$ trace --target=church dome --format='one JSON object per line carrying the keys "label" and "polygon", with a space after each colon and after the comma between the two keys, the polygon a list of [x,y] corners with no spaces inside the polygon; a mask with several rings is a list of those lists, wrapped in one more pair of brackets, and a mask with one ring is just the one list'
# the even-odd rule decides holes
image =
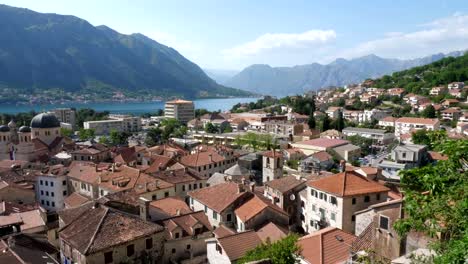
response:
{"label": "church dome", "polygon": [[21,126],[18,131],[21,133],[29,133],[31,132],[31,128],[28,126]]}
{"label": "church dome", "polygon": [[0,128],[0,132],[9,132],[10,130],[10,128],[6,125],[1,125]]}
{"label": "church dome", "polygon": [[56,116],[52,113],[48,112],[47,113],[43,113],[36,115],[31,121],[31,125],[29,125],[33,128],[56,128],[60,127],[60,123]]}

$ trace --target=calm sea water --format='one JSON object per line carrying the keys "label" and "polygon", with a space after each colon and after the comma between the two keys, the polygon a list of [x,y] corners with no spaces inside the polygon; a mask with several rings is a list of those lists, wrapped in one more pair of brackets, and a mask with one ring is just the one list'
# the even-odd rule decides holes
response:
{"label": "calm sea water", "polygon": [[[136,115],[146,113],[150,113],[154,112],[158,109],[164,109],[164,102],[128,102],[126,103],[110,102],[104,103],[80,103],[58,104],[36,105],[14,105],[0,104],[0,113],[6,113],[13,114],[21,112],[28,112],[32,110],[38,111],[45,111],[56,108],[68,108],[73,107],[77,109],[86,108],[91,108],[97,111],[108,111],[115,114],[132,114]],[[223,111],[231,109],[234,104],[241,103],[255,102],[258,98],[227,98],[225,99],[202,99],[194,100],[195,106],[197,108],[204,108],[210,111],[215,111],[219,110]]]}

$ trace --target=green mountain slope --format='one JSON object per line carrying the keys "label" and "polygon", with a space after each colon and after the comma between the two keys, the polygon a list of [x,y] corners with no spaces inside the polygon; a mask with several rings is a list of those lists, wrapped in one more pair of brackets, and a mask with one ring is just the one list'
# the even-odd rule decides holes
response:
{"label": "green mountain slope", "polygon": [[66,91],[77,92],[89,90],[107,92],[116,90],[135,93],[145,93],[164,96],[181,96],[189,98],[200,97],[233,96],[245,96],[247,92],[221,86],[207,76],[200,67],[185,58],[175,50],[140,34],[123,35],[105,26],[94,27],[86,21],[73,16],[37,13],[29,10],[0,5],[0,86],[30,90],[59,88]]}
{"label": "green mountain slope", "polygon": [[399,87],[403,87],[409,92],[420,94],[423,88],[429,88],[441,85],[445,85],[452,82],[463,82],[468,80],[468,53],[466,53],[459,57],[448,57],[426,65],[412,68],[407,70],[396,72],[391,75],[387,75],[375,80],[374,86],[384,88]]}

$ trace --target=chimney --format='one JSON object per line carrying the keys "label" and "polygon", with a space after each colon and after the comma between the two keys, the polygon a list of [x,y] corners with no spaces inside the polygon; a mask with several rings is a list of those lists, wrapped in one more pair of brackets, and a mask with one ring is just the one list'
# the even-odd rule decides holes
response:
{"label": "chimney", "polygon": [[155,184],[158,189],[159,187],[159,180],[156,180]]}
{"label": "chimney", "polygon": [[245,191],[244,186],[243,184],[238,184],[238,193],[241,193]]}
{"label": "chimney", "polygon": [[140,209],[140,217],[141,219],[146,221],[149,220],[149,208],[150,200],[146,199],[147,198],[140,197],[138,201]]}
{"label": "chimney", "polygon": [[346,168],[346,164],[345,160],[340,160],[339,169],[340,172],[345,172]]}
{"label": "chimney", "polygon": [[250,187],[250,191],[253,192],[255,191],[255,182],[251,182],[249,186]]}
{"label": "chimney", "polygon": [[180,209],[176,209],[176,216],[180,216],[181,214],[181,213]]}
{"label": "chimney", "polygon": [[114,173],[116,168],[116,164],[114,163],[112,163],[111,168],[111,172],[113,172]]}

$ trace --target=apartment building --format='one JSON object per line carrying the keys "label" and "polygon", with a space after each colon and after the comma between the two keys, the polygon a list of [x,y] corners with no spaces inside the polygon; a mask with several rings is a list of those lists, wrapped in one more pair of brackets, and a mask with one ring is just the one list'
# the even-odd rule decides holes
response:
{"label": "apartment building", "polygon": [[344,129],[343,129],[342,133],[346,136],[355,136],[355,135],[367,138],[374,140],[375,143],[386,144],[391,143],[394,139],[395,137],[393,133],[390,133],[385,130],[381,129],[357,128],[359,127],[348,127]]}
{"label": "apartment building", "polygon": [[57,117],[57,118],[61,123],[65,123],[70,124],[74,129],[76,126],[76,112],[74,109],[68,108],[57,108],[50,111]]}
{"label": "apartment building", "polygon": [[166,118],[172,118],[184,123],[186,123],[191,120],[195,118],[195,111],[194,102],[190,101],[178,99],[171,101],[167,101],[165,105],[165,111],[164,113]]}
{"label": "apartment building", "polygon": [[354,233],[355,223],[355,217],[354,213],[367,208],[371,205],[382,202],[387,200],[388,188],[353,171],[348,171],[315,180],[312,180],[307,183],[307,188],[301,192],[301,216],[303,229],[307,232],[315,231],[329,226],[336,227],[347,232]]}
{"label": "apartment building", "polygon": [[415,130],[419,130],[423,129],[427,130],[432,131],[440,129],[440,123],[438,119],[421,118],[407,117],[403,117],[398,119],[395,121],[395,137],[399,138],[400,136],[404,134],[408,134]]}
{"label": "apartment building", "polygon": [[120,132],[137,132],[141,130],[141,117],[136,117],[129,115],[109,115],[109,120],[91,121],[87,121],[82,124],[85,129],[93,129],[96,135],[107,135],[113,130]]}

